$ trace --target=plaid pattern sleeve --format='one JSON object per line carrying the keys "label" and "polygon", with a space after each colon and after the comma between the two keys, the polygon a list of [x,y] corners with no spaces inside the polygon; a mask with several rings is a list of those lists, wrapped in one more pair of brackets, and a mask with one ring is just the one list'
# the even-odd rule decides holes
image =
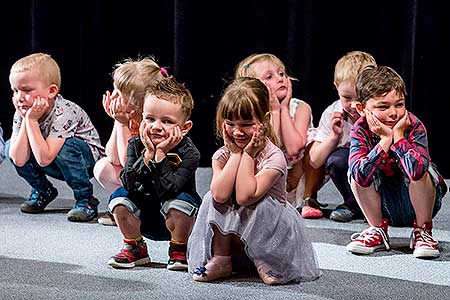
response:
{"label": "plaid pattern sleeve", "polygon": [[376,172],[383,172],[386,176],[391,176],[398,172],[402,172],[410,180],[417,180],[421,178],[428,169],[430,162],[426,130],[422,122],[415,116],[411,113],[409,113],[411,124],[405,133],[405,137],[391,145],[389,153],[386,153],[378,144],[380,138],[371,132],[364,118],[360,118],[355,124],[351,134],[351,140],[349,160],[350,173],[353,179],[360,185],[366,187],[372,183]]}
{"label": "plaid pattern sleeve", "polygon": [[374,143],[372,135],[365,122],[365,118],[361,118],[355,123],[351,133],[350,146],[349,163],[350,173],[353,179],[361,186],[366,187],[371,184],[377,171],[385,168],[389,160],[389,155],[378,145],[378,141],[375,145]]}
{"label": "plaid pattern sleeve", "polygon": [[411,113],[409,113],[411,122],[411,126],[405,134],[405,138],[401,139],[391,146],[390,148],[395,154],[399,161],[401,168],[410,180],[417,180],[421,178],[428,169],[430,161],[430,157],[428,149],[427,133],[425,127],[421,121]]}

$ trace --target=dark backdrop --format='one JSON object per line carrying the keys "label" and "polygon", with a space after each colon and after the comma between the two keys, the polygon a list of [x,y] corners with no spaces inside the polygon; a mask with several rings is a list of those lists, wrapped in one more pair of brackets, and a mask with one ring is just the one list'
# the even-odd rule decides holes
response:
{"label": "dark backdrop", "polygon": [[286,64],[289,72],[300,80],[294,87],[294,96],[306,100],[312,107],[316,126],[324,108],[338,97],[332,83],[335,62],[347,51],[362,50],[373,54],[378,63],[391,66],[403,76],[408,90],[407,107],[424,122],[428,130],[431,155],[446,178],[450,178],[450,159],[445,148],[450,108],[450,102],[447,95],[449,39],[450,22],[444,1],[420,0],[337,1],[315,0],[189,1],[185,0],[133,1],[84,0],[72,1],[15,0],[3,3],[0,15],[0,36],[2,43],[0,65],[0,95],[3,103],[0,118],[7,139],[10,135],[13,108],[8,78],[10,66],[16,60],[33,52],[45,52],[51,54],[60,65],[62,74],[62,95],[78,103],[88,112],[106,144],[113,123],[102,110],[101,97],[106,89],[111,89],[111,73],[113,65],[122,59],[139,55],[154,55],[160,65],[164,66],[192,91],[196,105],[192,118],[194,122],[192,136],[202,154],[202,166],[208,166],[213,152],[217,147],[213,131],[214,110],[224,85],[233,74],[234,67],[244,57],[255,52],[271,52],[280,57]]}

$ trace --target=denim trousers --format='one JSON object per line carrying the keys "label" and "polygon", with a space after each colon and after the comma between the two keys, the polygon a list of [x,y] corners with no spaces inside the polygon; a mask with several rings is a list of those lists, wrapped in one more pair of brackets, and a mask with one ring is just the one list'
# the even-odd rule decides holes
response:
{"label": "denim trousers", "polygon": [[356,200],[353,194],[349,183],[347,174],[348,170],[349,148],[341,147],[336,149],[331,153],[327,159],[326,164],[326,170],[337,189],[343,197],[344,203],[352,212],[358,215],[363,215]]}
{"label": "denim trousers", "polygon": [[[38,164],[33,154],[31,152],[30,159],[21,167],[14,165],[18,175],[25,179],[32,188],[42,192],[46,191],[50,183],[46,176],[65,181],[73,191],[75,200],[80,200],[89,199],[93,194],[93,185],[90,180],[93,176],[93,169],[95,162],[93,155],[88,144],[79,138],[74,137],[66,139],[63,146],[52,163],[47,166],[43,167]],[[9,139],[5,145],[5,153],[9,154],[10,143]]]}

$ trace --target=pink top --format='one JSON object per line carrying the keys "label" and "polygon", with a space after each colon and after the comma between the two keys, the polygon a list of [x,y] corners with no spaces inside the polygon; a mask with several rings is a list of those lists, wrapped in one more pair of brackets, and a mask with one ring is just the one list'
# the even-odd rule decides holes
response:
{"label": "pink top", "polygon": [[[272,186],[267,193],[267,196],[271,196],[284,204],[287,200],[286,195],[286,187],[287,165],[285,157],[281,149],[274,145],[271,141],[267,140],[266,146],[255,158],[255,175],[259,172],[264,169],[274,169],[279,171],[282,175],[274,182]],[[230,152],[224,145],[213,154],[212,159],[220,162],[224,165],[228,160],[230,156]]]}

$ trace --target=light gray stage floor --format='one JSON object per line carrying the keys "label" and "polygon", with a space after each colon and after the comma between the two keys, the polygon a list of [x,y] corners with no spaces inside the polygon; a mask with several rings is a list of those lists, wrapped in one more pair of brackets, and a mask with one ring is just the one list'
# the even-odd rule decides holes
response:
{"label": "light gray stage floor", "polygon": [[[356,256],[346,252],[345,247],[352,233],[367,228],[361,220],[345,224],[333,222],[325,218],[317,220],[304,220],[313,241],[323,275],[313,282],[280,286],[266,286],[256,277],[236,277],[217,283],[195,283],[187,272],[166,271],[168,242],[148,241],[150,255],[153,262],[150,266],[140,267],[128,270],[114,270],[106,264],[109,257],[121,248],[121,237],[116,227],[107,227],[94,222],[82,224],[66,221],[66,212],[73,206],[72,193],[63,182],[54,182],[61,193],[45,213],[34,215],[22,214],[18,206],[28,197],[29,188],[7,161],[0,166],[0,299],[143,299],[354,299],[450,299],[450,223],[450,195],[446,195],[443,205],[434,222],[434,235],[440,242],[441,258],[434,260],[420,260],[413,258],[409,246],[410,228],[390,228],[393,250],[389,252],[379,252],[372,256]],[[319,195],[320,201],[336,206],[341,200],[332,183],[326,183]],[[207,191],[211,176],[210,168],[199,168],[197,175],[198,190],[202,195]],[[95,195],[101,200],[100,211],[106,210],[107,196],[94,180]]]}

